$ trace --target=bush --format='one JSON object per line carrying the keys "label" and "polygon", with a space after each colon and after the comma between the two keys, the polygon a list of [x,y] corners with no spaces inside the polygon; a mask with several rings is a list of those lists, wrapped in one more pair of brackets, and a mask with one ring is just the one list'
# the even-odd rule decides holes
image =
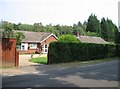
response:
{"label": "bush", "polygon": [[[56,42],[52,43],[49,45],[48,58],[49,63],[47,64],[54,63],[68,62],[75,61],[81,61],[92,60],[102,58],[111,57],[118,56],[120,53],[119,54],[120,49],[120,45],[118,46],[114,44],[103,44],[87,43],[67,43],[59,42]],[[119,51],[118,49],[119,47]]]}
{"label": "bush", "polygon": [[58,38],[58,42],[79,42],[77,38],[75,36],[71,35],[67,34],[69,35],[63,35]]}
{"label": "bush", "polygon": [[120,56],[120,44],[117,44],[116,47],[116,53],[119,58]]}

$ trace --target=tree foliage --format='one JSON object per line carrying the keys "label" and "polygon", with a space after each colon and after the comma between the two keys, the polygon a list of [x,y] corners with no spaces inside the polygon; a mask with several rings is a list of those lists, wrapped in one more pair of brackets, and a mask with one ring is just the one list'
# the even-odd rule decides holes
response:
{"label": "tree foliage", "polygon": [[58,38],[58,41],[61,42],[79,42],[77,38],[75,36],[67,34],[68,35],[63,35]]}
{"label": "tree foliage", "polygon": [[61,24],[54,25],[50,24],[43,26],[41,22],[37,23],[32,24],[34,25],[19,23],[17,24],[8,22],[6,21],[1,22],[0,24],[0,28],[6,29],[6,33],[8,37],[13,37],[13,33],[12,30],[28,31],[43,32],[50,32],[54,34],[58,37],[62,35],[70,34],[72,35],[76,35],[76,37],[78,32],[80,35],[93,36],[97,36],[101,37],[105,40],[111,42],[116,42],[116,41],[119,37],[118,30],[117,26],[111,21],[113,20],[111,20],[107,18],[107,19],[103,17],[101,20],[98,20],[97,16],[93,14],[91,14],[88,19],[86,22],[85,20],[82,24],[80,21],[77,23],[75,23],[71,26],[65,25],[59,25]]}
{"label": "tree foliage", "polygon": [[101,27],[101,31],[100,29],[101,35],[101,37],[107,41],[114,42],[115,41],[116,33],[116,32],[118,29],[115,24],[114,25],[111,19],[110,21],[107,17],[107,19],[103,18],[102,17],[100,25]]}
{"label": "tree foliage", "polygon": [[115,43],[120,44],[120,33],[117,29],[115,32]]}
{"label": "tree foliage", "polygon": [[100,33],[100,23],[98,19],[97,20],[97,16],[96,16],[92,14],[91,14],[88,19],[86,30],[87,31],[98,33],[96,34],[99,35]]}
{"label": "tree foliage", "polygon": [[6,38],[10,38],[14,37],[13,32],[13,28],[14,30],[13,25],[13,24],[5,21],[3,25],[2,23],[2,26],[5,30],[3,34],[3,37]]}
{"label": "tree foliage", "polygon": [[25,36],[25,34],[24,36],[22,32],[18,32],[13,36],[15,37],[17,41],[17,45],[20,45],[23,38],[24,40]]}
{"label": "tree foliage", "polygon": [[[16,32],[16,33],[13,30],[15,30],[16,27],[15,27],[17,25],[5,21],[4,24],[2,24],[3,29],[4,27],[3,38],[16,38],[17,41],[17,45],[20,45],[20,44],[23,38],[25,38],[25,36],[23,35],[23,33],[20,32]],[[14,28],[15,27],[15,28]]]}

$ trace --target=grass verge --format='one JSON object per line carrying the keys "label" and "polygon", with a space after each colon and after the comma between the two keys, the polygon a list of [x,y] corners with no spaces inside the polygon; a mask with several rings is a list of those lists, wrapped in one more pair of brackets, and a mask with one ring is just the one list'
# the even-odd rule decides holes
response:
{"label": "grass verge", "polygon": [[113,58],[106,58],[93,60],[85,61],[79,62],[81,61],[74,62],[64,63],[60,63],[60,65],[67,66],[77,66],[81,65],[82,66],[91,64],[95,64],[107,62],[117,61],[120,60],[120,58],[116,57],[111,57]]}
{"label": "grass verge", "polygon": [[[93,64],[101,63],[115,61],[120,60],[120,58],[116,57],[111,57],[113,58],[106,58],[93,60],[86,61],[80,62],[81,61],[73,62],[64,63],[60,63],[58,64],[65,65],[80,65]],[[45,64],[47,64],[47,57],[39,57],[37,58],[33,58],[29,60],[31,62]]]}
{"label": "grass verge", "polygon": [[44,64],[47,64],[47,57],[39,57],[37,58],[33,58],[29,60],[31,62]]}

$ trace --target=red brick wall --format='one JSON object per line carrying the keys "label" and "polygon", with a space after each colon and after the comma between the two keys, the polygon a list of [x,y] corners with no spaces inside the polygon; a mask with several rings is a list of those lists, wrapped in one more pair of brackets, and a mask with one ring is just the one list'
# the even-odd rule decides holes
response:
{"label": "red brick wall", "polygon": [[50,44],[50,42],[57,41],[57,39],[53,36],[51,36],[43,42],[42,41],[41,45],[46,44]]}
{"label": "red brick wall", "polygon": [[[50,42],[57,41],[57,40],[54,36],[50,36],[49,38],[44,41],[40,44],[37,45],[38,47],[44,44],[50,44]],[[29,54],[39,52],[41,52],[41,50],[34,49],[32,50],[26,50],[28,51],[20,50],[19,53],[22,54]]]}

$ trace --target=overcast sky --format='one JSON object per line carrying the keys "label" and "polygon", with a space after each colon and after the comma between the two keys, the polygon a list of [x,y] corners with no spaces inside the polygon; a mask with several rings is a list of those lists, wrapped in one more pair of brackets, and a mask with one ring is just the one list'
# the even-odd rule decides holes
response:
{"label": "overcast sky", "polygon": [[2,20],[9,21],[15,23],[19,23],[19,22],[23,23],[32,24],[36,22],[42,22],[43,26],[44,25],[52,23],[53,25],[57,24],[66,25],[72,25],[77,22],[80,21],[83,23],[85,20],[86,22],[88,18],[91,13],[95,14],[98,18],[99,20],[103,17],[107,18],[107,17],[112,20],[117,26],[118,24],[118,1],[120,0],[0,0],[0,19]]}

